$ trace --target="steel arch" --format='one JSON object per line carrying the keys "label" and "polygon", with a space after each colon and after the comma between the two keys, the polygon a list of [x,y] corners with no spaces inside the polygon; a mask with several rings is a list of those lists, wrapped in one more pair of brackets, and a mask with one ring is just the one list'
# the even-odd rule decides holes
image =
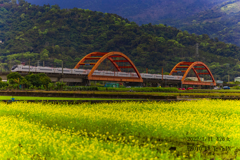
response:
{"label": "steel arch", "polygon": [[[94,65],[88,75],[88,79],[91,80],[99,80],[112,81],[131,82],[143,82],[143,80],[141,76],[133,62],[124,54],[120,52],[94,52],[90,53],[80,60],[74,68],[74,69],[78,69],[81,65],[85,65],[84,61],[88,59],[97,59],[99,60],[95,63],[89,63],[90,65]],[[114,57],[122,57],[126,59],[124,60],[118,60],[119,63],[120,62],[127,62],[132,66],[128,66],[128,68],[133,68],[136,73],[138,77],[139,78],[133,77],[125,77],[109,76],[105,76],[93,75],[94,72],[98,67],[105,59],[109,59],[118,71],[121,72],[121,68],[125,68],[123,66],[119,66],[116,62],[118,61],[112,59]],[[100,56],[101,57],[96,57],[96,56]]]}
{"label": "steel arch", "polygon": [[[184,74],[181,80],[182,84],[199,85],[212,85],[216,86],[216,82],[210,70],[207,66],[207,65],[202,62],[198,61],[194,62],[179,62],[172,70],[169,75],[173,75],[171,74],[179,72],[184,73]],[[185,81],[185,79],[187,75],[190,71],[191,69],[193,70],[198,79],[198,81],[197,82],[191,81]],[[210,75],[211,79],[212,77],[212,82],[205,82],[201,81],[200,77],[198,76],[202,74],[209,75]],[[198,73],[197,70],[205,70],[208,72],[206,73]],[[187,68],[187,70],[180,70],[182,71],[177,70],[177,68]],[[195,66],[201,66],[201,68],[195,68]]]}

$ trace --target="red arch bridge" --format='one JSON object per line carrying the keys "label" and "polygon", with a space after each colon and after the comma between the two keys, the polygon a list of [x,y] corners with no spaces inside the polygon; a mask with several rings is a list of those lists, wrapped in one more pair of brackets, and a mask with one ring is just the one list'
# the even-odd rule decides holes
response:
{"label": "red arch bridge", "polygon": [[[60,81],[71,83],[80,83],[83,85],[88,85],[90,81],[108,81],[123,82],[127,85],[145,85],[149,84],[152,86],[162,85],[172,86],[193,85],[216,86],[216,83],[212,74],[207,65],[201,62],[181,62],[176,65],[172,70],[169,75],[153,74],[143,73],[139,73],[139,72],[133,62],[124,54],[120,52],[92,52],[87,55],[81,59],[73,69],[63,68],[55,68],[38,66],[38,67],[31,66],[25,65],[17,65],[12,67],[12,72],[18,72],[24,76],[29,72],[44,72],[50,77],[53,82]],[[6,78],[6,73],[0,73],[3,80],[7,79]],[[113,68],[113,71],[108,71],[107,68]],[[208,77],[209,80],[204,80],[204,77]],[[106,69],[98,70],[102,67]],[[88,69],[84,69],[84,67],[88,67]],[[194,77],[189,77],[189,75],[192,76]],[[83,67],[83,69],[80,68]]]}

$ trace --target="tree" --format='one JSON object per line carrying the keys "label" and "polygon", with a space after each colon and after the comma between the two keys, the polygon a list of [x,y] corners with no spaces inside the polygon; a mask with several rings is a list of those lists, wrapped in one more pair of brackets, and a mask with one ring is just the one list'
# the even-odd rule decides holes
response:
{"label": "tree", "polygon": [[40,87],[41,85],[45,85],[47,87],[50,82],[51,84],[51,81],[49,77],[44,73],[40,73],[38,74],[29,74],[25,77],[27,81],[33,85],[33,86]]}
{"label": "tree", "polygon": [[25,0],[18,0],[20,6],[22,6],[25,2]]}
{"label": "tree", "polygon": [[46,49],[44,49],[40,54],[41,61],[42,60],[47,60],[49,55],[49,51]]}
{"label": "tree", "polygon": [[11,1],[9,0],[0,0],[0,4],[9,3]]}
{"label": "tree", "polygon": [[18,83],[18,88],[19,90],[20,80],[19,78],[13,80],[17,85]]}
{"label": "tree", "polygon": [[14,4],[16,4],[16,0],[12,0],[10,1]]}
{"label": "tree", "polygon": [[8,83],[6,82],[2,82],[1,80],[0,84],[0,88],[2,88],[8,86]]}
{"label": "tree", "polygon": [[23,77],[17,72],[12,72],[8,74],[7,77],[8,80],[13,79],[17,79],[15,80],[20,79],[20,81]]}
{"label": "tree", "polygon": [[21,86],[22,84],[22,89],[26,87],[28,87],[26,88],[30,87],[31,83],[29,82],[24,78],[20,81]]}
{"label": "tree", "polygon": [[45,85],[45,88],[48,88],[48,84],[51,83],[51,79],[47,76],[42,76],[40,79],[41,82],[44,87]]}

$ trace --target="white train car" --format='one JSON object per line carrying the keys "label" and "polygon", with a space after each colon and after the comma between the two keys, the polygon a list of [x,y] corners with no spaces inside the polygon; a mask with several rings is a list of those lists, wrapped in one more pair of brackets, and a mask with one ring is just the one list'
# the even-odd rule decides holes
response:
{"label": "white train car", "polygon": [[124,72],[117,72],[117,74],[116,75],[120,77],[130,77],[131,76],[130,73]]}
{"label": "white train car", "polygon": [[117,76],[117,72],[107,71],[103,71],[103,76]]}
{"label": "white train car", "polygon": [[86,75],[87,73],[87,71],[83,69],[72,69],[72,74],[79,74]]}
{"label": "white train car", "polygon": [[141,77],[144,78],[149,78],[153,79],[154,77],[154,75],[153,74],[141,73]]}
{"label": "white train car", "polygon": [[134,77],[138,78],[138,77],[137,73],[131,72],[130,75],[130,77]]}
{"label": "white train car", "polygon": [[[40,67],[42,66],[35,67],[33,66],[28,67],[30,66],[27,65],[16,65],[11,68],[12,72],[29,72],[47,73],[62,73],[62,68]],[[105,71],[95,70],[93,74],[94,75],[105,76],[109,76],[128,77],[134,77],[138,78],[137,73],[133,72],[121,72]],[[91,70],[90,69],[84,70],[86,69],[73,69],[63,68],[63,73],[66,74],[74,74],[83,75],[87,75],[89,74]],[[142,78],[157,79],[161,80],[162,79],[162,75],[160,74],[156,74],[140,73],[140,74]],[[170,80],[181,80],[183,76],[164,75],[163,74],[163,79]]]}
{"label": "white train car", "polygon": [[167,80],[177,80],[177,77],[175,76],[169,75],[167,75],[165,76]]}
{"label": "white train car", "polygon": [[183,76],[177,76],[177,80],[181,80]]}
{"label": "white train car", "polygon": [[103,75],[103,73],[104,71],[95,70],[92,75]]}
{"label": "white train car", "polygon": [[35,72],[35,67],[31,66],[29,68],[28,64],[27,66],[21,65],[16,65],[12,67],[11,71],[14,72],[30,72],[28,71],[32,72]]}
{"label": "white train car", "polygon": [[[66,74],[72,74],[72,69],[64,68],[63,69],[63,73]],[[54,68],[54,73],[62,73],[62,68]]]}
{"label": "white train car", "polygon": [[166,78],[164,74],[163,76],[160,74],[155,74],[154,77],[156,79],[163,79],[161,78],[165,79]]}
{"label": "white train car", "polygon": [[87,68],[86,73],[89,74],[91,70],[89,68],[88,70]]}
{"label": "white train car", "polygon": [[54,73],[54,68],[46,67],[41,67],[37,66],[39,67],[35,67],[35,72],[48,73]]}

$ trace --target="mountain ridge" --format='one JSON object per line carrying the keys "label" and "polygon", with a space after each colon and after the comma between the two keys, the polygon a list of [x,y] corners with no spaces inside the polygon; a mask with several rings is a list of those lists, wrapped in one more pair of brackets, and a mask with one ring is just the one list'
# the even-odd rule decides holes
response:
{"label": "mountain ridge", "polygon": [[[118,15],[74,8],[75,9],[62,9],[57,5],[52,5],[36,6],[25,2],[18,5],[13,3],[5,3],[4,7],[0,7],[0,39],[4,43],[0,43],[0,67],[8,71],[12,65],[31,61],[31,65],[37,65],[38,61],[44,61],[46,66],[60,67],[63,60],[65,68],[73,68],[86,54],[96,51],[104,52],[117,51],[122,52],[130,58],[136,66],[140,72],[145,72],[147,67],[149,73],[161,73],[161,67],[168,73],[179,61],[201,61],[208,65],[214,75],[217,79],[227,80],[227,70],[232,78],[240,74],[240,48],[235,45],[227,44],[212,38],[205,34],[202,35],[190,34],[186,31],[181,31],[176,28],[160,24],[157,25],[147,24],[140,26]],[[196,49],[195,44],[199,42],[199,57],[195,56]],[[230,66],[229,70],[226,66]]]}

